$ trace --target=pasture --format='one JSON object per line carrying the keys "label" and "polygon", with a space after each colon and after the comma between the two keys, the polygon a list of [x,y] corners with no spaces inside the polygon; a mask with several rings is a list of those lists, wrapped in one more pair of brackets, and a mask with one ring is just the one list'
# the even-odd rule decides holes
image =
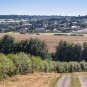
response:
{"label": "pasture", "polygon": [[[13,33],[6,33],[11,35],[18,41],[26,39],[35,38],[37,38],[45,41],[48,47],[49,52],[55,52],[55,46],[57,46],[60,41],[61,40],[66,41],[72,43],[74,43],[78,41],[87,42],[87,37],[85,36],[55,36],[50,34],[50,36],[49,33],[43,33],[45,34],[42,33],[41,35],[31,34],[25,34]],[[0,33],[0,39],[3,35],[7,34],[5,33]],[[48,34],[48,35],[44,35],[47,34]]]}

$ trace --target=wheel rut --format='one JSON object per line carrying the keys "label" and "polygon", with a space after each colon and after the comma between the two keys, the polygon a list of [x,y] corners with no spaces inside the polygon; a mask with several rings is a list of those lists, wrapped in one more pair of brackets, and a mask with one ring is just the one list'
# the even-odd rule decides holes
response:
{"label": "wheel rut", "polygon": [[87,83],[83,76],[84,75],[78,75],[78,78],[80,82],[81,86],[82,87],[87,87]]}
{"label": "wheel rut", "polygon": [[66,74],[68,75],[64,75],[59,81],[58,80],[57,87],[70,87],[70,74]]}

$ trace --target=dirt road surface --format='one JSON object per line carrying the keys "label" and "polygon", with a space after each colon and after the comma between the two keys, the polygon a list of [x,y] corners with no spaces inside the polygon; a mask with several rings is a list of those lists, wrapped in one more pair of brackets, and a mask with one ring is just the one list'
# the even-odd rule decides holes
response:
{"label": "dirt road surface", "polygon": [[58,80],[57,87],[70,87],[70,74],[66,74],[68,75],[64,75],[59,81]]}
{"label": "dirt road surface", "polygon": [[79,80],[81,85],[81,87],[87,87],[87,83],[82,75],[78,75]]}

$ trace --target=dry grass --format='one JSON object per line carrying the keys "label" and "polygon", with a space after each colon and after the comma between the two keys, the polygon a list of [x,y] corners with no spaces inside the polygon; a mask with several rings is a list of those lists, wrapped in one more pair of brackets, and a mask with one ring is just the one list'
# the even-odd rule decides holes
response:
{"label": "dry grass", "polygon": [[77,73],[71,73],[71,76],[70,87],[81,87],[81,85],[77,75],[79,74]]}
{"label": "dry grass", "polygon": [[[73,42],[79,41],[86,42],[87,42],[87,37],[81,36],[58,36],[44,35],[38,35],[32,34],[34,35],[24,34],[9,34],[11,35],[17,40],[30,39],[32,37],[33,38],[37,38],[42,40],[46,40],[44,41],[46,42],[48,46],[49,52],[54,52],[55,50],[55,46],[57,46],[61,39],[62,40],[72,43]],[[5,34],[3,33],[1,33],[0,36],[1,37]]]}
{"label": "dry grass", "polygon": [[49,86],[53,80],[54,79],[59,77],[60,75],[61,74],[53,73],[36,73],[32,74],[24,75],[19,75],[9,78],[5,79],[7,80],[0,81],[0,87],[49,87]]}

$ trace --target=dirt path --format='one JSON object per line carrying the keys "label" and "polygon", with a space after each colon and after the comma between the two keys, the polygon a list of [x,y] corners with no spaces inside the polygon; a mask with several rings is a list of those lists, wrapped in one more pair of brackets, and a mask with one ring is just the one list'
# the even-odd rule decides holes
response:
{"label": "dirt path", "polygon": [[78,75],[79,80],[81,84],[81,87],[87,87],[87,83],[82,75]]}
{"label": "dirt path", "polygon": [[70,77],[70,74],[66,74],[68,75],[64,75],[58,82],[57,87],[69,87],[70,85],[70,79],[69,81]]}

